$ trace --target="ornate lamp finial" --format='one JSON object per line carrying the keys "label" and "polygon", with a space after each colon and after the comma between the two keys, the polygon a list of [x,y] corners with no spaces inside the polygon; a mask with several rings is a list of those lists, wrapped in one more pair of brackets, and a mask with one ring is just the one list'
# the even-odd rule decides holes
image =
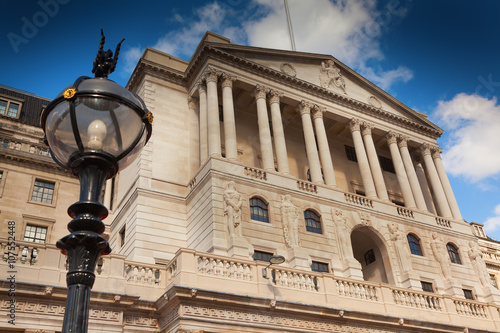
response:
{"label": "ornate lamp finial", "polygon": [[113,57],[113,53],[110,48],[106,51],[102,50],[105,42],[105,37],[103,33],[103,29],[101,29],[101,36],[100,45],[95,59],[93,65],[92,73],[95,73],[95,78],[100,77],[107,78],[109,74],[110,74],[115,70],[121,45],[121,43],[126,39],[122,39],[116,48],[114,59]]}

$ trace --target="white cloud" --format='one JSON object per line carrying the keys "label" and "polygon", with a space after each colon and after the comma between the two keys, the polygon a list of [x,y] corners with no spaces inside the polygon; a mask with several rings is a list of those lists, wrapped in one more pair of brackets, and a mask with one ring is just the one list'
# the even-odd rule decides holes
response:
{"label": "white cloud", "polygon": [[488,99],[474,94],[470,95],[462,93],[457,95],[451,101],[439,101],[433,115],[442,127],[447,130],[448,137],[444,144],[445,148],[442,158],[447,171],[451,174],[457,176],[463,176],[470,181],[475,182],[500,174],[500,140],[498,139],[500,131],[500,108],[496,98]]}
{"label": "white cloud", "polygon": [[130,75],[133,71],[144,51],[145,50],[139,47],[132,47],[127,50],[124,54],[125,61],[124,72]]}
{"label": "white cloud", "polygon": [[492,232],[500,229],[500,205],[497,205],[494,210],[494,212],[496,216],[492,217],[489,217],[484,224],[484,230],[487,232]]}

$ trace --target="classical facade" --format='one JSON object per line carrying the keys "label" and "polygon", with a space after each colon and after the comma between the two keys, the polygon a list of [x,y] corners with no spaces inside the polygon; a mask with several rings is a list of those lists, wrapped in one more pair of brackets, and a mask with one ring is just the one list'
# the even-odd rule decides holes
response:
{"label": "classical facade", "polygon": [[[189,63],[148,47],[130,78],[127,88],[141,96],[155,116],[153,135],[138,160],[107,183],[103,201],[112,211],[105,223],[113,253],[101,259],[91,298],[90,332],[495,332],[500,330],[500,294],[498,290],[499,245],[478,232],[480,225],[463,220],[441,160],[437,141],[443,131],[420,113],[412,110],[331,56],[242,46],[212,33],[205,34]],[[67,233],[65,209],[78,198],[78,181],[56,167],[43,152],[42,133],[33,118],[22,118],[32,97],[42,106],[47,100],[2,89],[0,102],[23,104],[19,116],[12,117],[0,108],[1,123],[0,137],[8,143],[0,146],[0,190],[2,271],[14,270],[15,284],[10,283],[6,272],[1,278],[1,332],[59,332],[65,301],[65,259],[52,244]],[[8,247],[9,227],[13,225],[16,242],[12,252]],[[286,262],[269,266],[270,256],[283,256]],[[15,302],[15,326],[8,323],[13,298]],[[16,296],[9,296],[9,288],[14,285]]]}

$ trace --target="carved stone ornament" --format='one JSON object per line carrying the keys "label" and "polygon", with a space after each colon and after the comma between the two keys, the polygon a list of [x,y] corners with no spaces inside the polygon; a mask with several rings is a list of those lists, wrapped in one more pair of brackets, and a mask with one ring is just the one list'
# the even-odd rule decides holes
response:
{"label": "carved stone ornament", "polygon": [[319,78],[321,87],[328,89],[332,87],[341,89],[346,95],[346,88],[345,90],[346,85],[345,81],[340,72],[340,69],[336,67],[334,61],[330,59],[328,60],[322,61],[321,65],[320,74]]}
{"label": "carved stone ornament", "polygon": [[280,70],[284,73],[293,77],[297,76],[296,75],[296,71],[294,67],[291,64],[287,63],[282,63],[280,67]]}
{"label": "carved stone ornament", "polygon": [[368,100],[368,103],[373,106],[380,109],[382,107],[382,103],[381,102],[378,98],[374,96],[370,96]]}

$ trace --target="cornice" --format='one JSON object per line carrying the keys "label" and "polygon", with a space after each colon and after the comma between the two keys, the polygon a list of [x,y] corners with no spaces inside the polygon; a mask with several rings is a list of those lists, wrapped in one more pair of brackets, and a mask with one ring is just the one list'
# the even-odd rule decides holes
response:
{"label": "cornice", "polygon": [[[354,99],[342,94],[342,95],[316,85],[254,62],[226,52],[217,48],[216,44],[208,44],[196,54],[193,57],[186,71],[187,85],[191,86],[195,77],[193,74],[205,63],[208,58],[221,61],[243,70],[258,73],[280,83],[286,82],[288,85],[307,93],[314,95],[325,100],[330,101],[353,110],[385,121],[391,124],[408,129],[408,130],[426,135],[436,139],[444,132],[426,119],[415,114],[415,117],[430,125],[423,125],[417,122],[378,108],[363,102]],[[365,79],[364,83],[369,84],[385,95],[393,102],[406,111],[413,113],[415,112],[399,101]],[[355,75],[361,79],[364,79],[357,74]],[[348,71],[355,73],[353,70]]]}
{"label": "cornice", "polygon": [[135,91],[142,80],[146,74],[159,78],[163,80],[177,84],[185,87],[187,86],[187,82],[185,74],[181,72],[145,59],[140,59],[140,60],[133,73],[127,85],[127,89]]}

